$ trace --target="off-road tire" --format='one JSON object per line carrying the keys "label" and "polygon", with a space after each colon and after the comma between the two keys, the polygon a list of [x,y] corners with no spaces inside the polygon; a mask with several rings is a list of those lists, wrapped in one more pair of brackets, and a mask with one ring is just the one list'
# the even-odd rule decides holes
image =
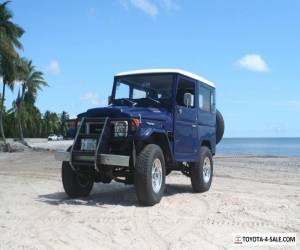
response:
{"label": "off-road tire", "polygon": [[[94,182],[92,173],[87,172],[83,174],[85,174],[86,180],[85,184],[80,184],[79,178],[77,172],[73,171],[69,163],[70,162],[63,162],[62,165],[62,181],[64,189],[67,194],[70,198],[74,198],[85,197],[89,195],[92,189],[93,185]],[[79,173],[82,174],[84,173]]]}
{"label": "off-road tire", "polygon": [[[134,175],[134,182],[135,190],[138,200],[141,205],[147,206],[151,206],[159,203],[163,195],[165,186],[165,176],[166,172],[164,156],[162,150],[158,145],[152,144],[147,144],[143,149],[138,155]],[[152,183],[152,169],[155,159],[159,159],[161,166],[162,172],[161,181],[161,185],[159,191],[155,193]]]}
{"label": "off-road tire", "polygon": [[[193,191],[198,193],[208,191],[211,185],[213,174],[213,160],[211,151],[208,147],[202,146],[200,150],[200,160],[197,162],[192,164],[190,172],[191,180]],[[204,175],[203,170],[204,166],[204,162],[207,158],[209,159],[211,172],[210,170],[210,176],[209,181],[205,182],[203,177]]]}

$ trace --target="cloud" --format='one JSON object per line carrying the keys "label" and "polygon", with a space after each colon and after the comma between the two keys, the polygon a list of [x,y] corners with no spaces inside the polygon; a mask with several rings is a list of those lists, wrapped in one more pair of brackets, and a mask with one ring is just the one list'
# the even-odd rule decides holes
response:
{"label": "cloud", "polygon": [[179,9],[179,5],[173,0],[120,0],[121,5],[126,9],[129,9],[130,6],[133,6],[138,9],[150,16],[153,17],[157,16],[159,13],[160,9],[165,9],[166,11],[170,11]]}
{"label": "cloud", "polygon": [[130,3],[137,8],[149,15],[153,17],[157,15],[159,11],[157,5],[151,1],[149,0],[130,0]]}
{"label": "cloud", "polygon": [[56,60],[52,60],[46,67],[46,72],[52,74],[52,75],[56,75],[60,74],[60,69],[59,62]]}
{"label": "cloud", "polygon": [[90,92],[85,93],[85,94],[80,97],[80,100],[89,102],[94,105],[102,105],[103,103],[97,95],[96,93],[90,91]]}
{"label": "cloud", "polygon": [[129,9],[129,0],[119,0],[120,4],[124,7],[122,8]]}
{"label": "cloud", "polygon": [[237,61],[237,64],[241,67],[250,70],[260,72],[268,72],[269,70],[269,68],[265,61],[263,59],[261,55],[257,54],[247,54]]}
{"label": "cloud", "polygon": [[93,7],[90,7],[88,10],[88,15],[94,17],[92,16],[96,16],[97,12],[97,9]]}
{"label": "cloud", "polygon": [[163,8],[164,8],[168,11],[176,10],[179,9],[179,5],[173,0],[161,0],[160,2]]}

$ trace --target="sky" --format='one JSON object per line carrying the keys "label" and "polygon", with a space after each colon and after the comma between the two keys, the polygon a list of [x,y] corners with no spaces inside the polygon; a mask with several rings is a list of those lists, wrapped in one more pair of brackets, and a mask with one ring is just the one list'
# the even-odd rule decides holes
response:
{"label": "sky", "polygon": [[[24,48],[21,52],[22,56],[32,59],[37,69],[43,71],[50,86],[39,93],[37,104],[41,111],[49,110],[57,112],[65,110],[73,116],[90,108],[107,105],[107,98],[110,94],[114,74],[123,71],[148,68],[179,68],[198,74],[215,83],[217,95],[217,108],[223,113],[226,128],[225,137],[287,137],[300,136],[300,8],[300,1],[288,1],[232,0],[225,1],[219,0],[91,0],[61,1],[14,0],[9,5],[14,15],[14,21],[27,30],[21,40]],[[17,94],[17,87],[13,93],[9,93],[6,103],[8,107]]]}

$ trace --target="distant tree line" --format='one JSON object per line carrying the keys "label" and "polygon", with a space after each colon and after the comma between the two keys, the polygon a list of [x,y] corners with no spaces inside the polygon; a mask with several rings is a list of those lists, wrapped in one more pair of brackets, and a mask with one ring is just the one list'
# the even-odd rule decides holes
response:
{"label": "distant tree line", "polygon": [[[22,125],[23,133],[24,138],[37,138],[35,137],[43,138],[47,137],[51,133],[64,135],[64,137],[67,133],[69,116],[67,112],[58,113],[47,111],[45,113],[41,113],[37,107],[33,103],[26,99],[31,97],[27,96],[25,97],[24,106],[23,121]],[[18,125],[18,113],[10,109],[4,112],[4,133],[7,138],[20,138],[20,133]]]}
{"label": "distant tree line", "polygon": [[[43,115],[35,105],[38,93],[43,88],[49,86],[45,80],[42,72],[36,69],[31,60],[30,60],[19,55],[23,48],[20,39],[24,33],[23,29],[12,21],[13,16],[11,11],[8,8],[9,1],[0,4],[0,84],[2,84],[0,91],[0,137],[6,145],[6,137],[10,137],[19,138],[22,143],[26,144],[24,137],[46,137],[50,133],[66,134],[66,122],[70,116],[65,112],[58,114],[47,110]],[[10,108],[5,107],[5,97],[7,89],[13,91],[17,89],[17,94]]]}

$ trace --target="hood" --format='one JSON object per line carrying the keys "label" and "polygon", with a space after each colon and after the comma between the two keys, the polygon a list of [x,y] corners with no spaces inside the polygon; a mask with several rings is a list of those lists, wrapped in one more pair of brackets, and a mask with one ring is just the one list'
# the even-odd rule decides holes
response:
{"label": "hood", "polygon": [[163,108],[138,107],[118,106],[108,106],[110,107],[96,108],[90,109],[85,112],[80,114],[77,116],[78,118],[87,117],[105,117],[107,116],[113,118],[124,118],[137,117],[141,116],[143,118],[141,119],[160,120],[165,120],[169,119],[171,115],[169,111],[167,109]]}

